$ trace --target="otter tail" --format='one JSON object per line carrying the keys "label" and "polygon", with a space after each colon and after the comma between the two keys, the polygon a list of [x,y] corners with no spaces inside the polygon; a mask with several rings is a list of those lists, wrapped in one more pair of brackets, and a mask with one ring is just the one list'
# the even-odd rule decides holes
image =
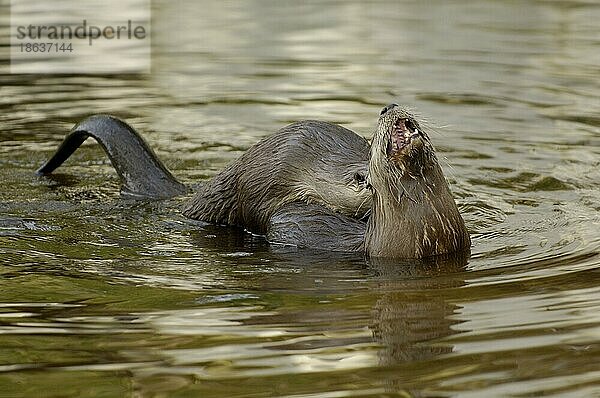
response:
{"label": "otter tail", "polygon": [[144,140],[134,129],[124,122],[114,117],[106,115],[95,115],[87,118],[73,127],[53,156],[37,170],[37,174],[42,175],[50,173],[62,164],[90,136],[97,140],[104,149],[116,170],[122,183],[122,193],[136,198],[143,198],[156,199],[174,197],[188,192],[187,187],[175,179],[162,163]]}

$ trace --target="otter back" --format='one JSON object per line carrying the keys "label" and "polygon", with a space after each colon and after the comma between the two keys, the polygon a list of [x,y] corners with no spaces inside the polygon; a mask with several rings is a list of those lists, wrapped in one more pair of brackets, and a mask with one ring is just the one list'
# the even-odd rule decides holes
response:
{"label": "otter back", "polygon": [[302,121],[288,126],[257,143],[221,173],[203,185],[184,208],[183,214],[191,218],[220,224],[239,225],[257,233],[266,233],[271,215],[285,204],[295,202],[319,204],[331,210],[348,216],[360,218],[370,209],[370,192],[355,179],[357,175],[366,176],[369,156],[369,146],[366,139],[349,130],[334,124],[318,121]]}

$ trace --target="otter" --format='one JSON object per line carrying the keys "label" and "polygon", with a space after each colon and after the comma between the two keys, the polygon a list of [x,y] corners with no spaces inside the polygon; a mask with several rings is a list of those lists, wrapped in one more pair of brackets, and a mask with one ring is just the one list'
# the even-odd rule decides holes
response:
{"label": "otter", "polygon": [[[200,185],[191,199],[185,203],[182,212],[185,217],[212,223],[238,226],[265,236],[269,242],[332,251],[365,253],[369,257],[418,258],[468,251],[471,245],[468,231],[455,203],[428,136],[414,116],[396,104],[391,104],[382,109],[371,143],[352,131],[331,123],[310,120],[291,124],[257,143],[218,175]],[[53,157],[37,170],[40,175],[50,173],[59,166],[90,136],[96,139],[105,149],[123,184],[122,193],[136,198],[161,199],[184,194],[190,190],[174,178],[138,133],[123,121],[108,115],[95,115],[77,124],[67,136]]]}
{"label": "otter", "polygon": [[264,234],[268,231],[272,215],[283,206],[289,203],[316,204],[349,217],[363,218],[370,209],[371,194],[366,185],[369,145],[366,139],[347,129],[337,125],[320,121],[309,120],[292,124],[257,143],[219,174],[201,186],[192,198],[184,207],[183,214],[190,218],[220,224],[241,226],[255,233]]}

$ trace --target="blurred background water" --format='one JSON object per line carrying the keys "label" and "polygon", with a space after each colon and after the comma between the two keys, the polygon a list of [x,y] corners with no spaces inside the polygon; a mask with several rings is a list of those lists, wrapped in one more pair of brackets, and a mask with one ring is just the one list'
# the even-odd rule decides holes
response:
{"label": "blurred background water", "polygon": [[[413,396],[417,397],[600,396],[600,27],[600,5],[595,1],[332,1],[284,2],[274,1],[230,2],[152,2],[152,74],[117,75],[0,75],[0,396],[262,397]],[[92,113],[110,113],[124,118],[139,130],[175,175],[190,185],[214,175],[254,143],[288,123],[303,119],[320,119],[340,124],[370,138],[381,106],[395,101],[417,111],[433,128],[432,139],[473,238],[472,257],[458,261],[385,263],[354,257],[280,249],[237,229],[209,226],[184,219],[178,212],[182,199],[159,202],[139,202],[120,199],[117,175],[96,144],[85,145],[56,175],[41,179],[32,173],[48,157],[74,123]],[[0,67],[8,71],[8,4],[0,5]]]}

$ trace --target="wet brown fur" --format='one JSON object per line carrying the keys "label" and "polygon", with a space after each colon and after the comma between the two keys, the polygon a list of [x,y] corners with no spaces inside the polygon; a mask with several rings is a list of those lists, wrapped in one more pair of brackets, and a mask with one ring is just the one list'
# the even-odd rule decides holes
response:
{"label": "wet brown fur", "polygon": [[[369,182],[373,191],[373,201],[371,217],[368,222],[365,237],[365,249],[368,255],[376,257],[389,257],[418,258],[467,250],[471,246],[468,232],[450,191],[429,138],[412,115],[396,105],[381,116],[372,142],[369,166]],[[399,119],[410,120],[420,133],[402,148],[397,150],[390,150],[389,144],[396,124]]]}
{"label": "wet brown fur", "polygon": [[[382,110],[370,147],[366,139],[338,125],[317,121],[305,121],[292,124],[257,143],[219,174],[202,185],[184,207],[183,214],[188,217],[218,224],[235,225],[266,236],[270,242],[335,251],[363,252],[372,257],[416,258],[469,250],[470,238],[450,191],[428,136],[411,114],[394,104]],[[109,115],[94,115],[76,125],[52,158],[38,170],[39,175],[50,173],[64,162],[90,135],[102,145],[122,180],[125,193],[137,198],[164,198],[183,194],[188,190],[172,176],[137,132],[125,123]]]}
{"label": "wet brown fur", "polygon": [[[373,257],[417,258],[469,250],[470,238],[448,186],[428,136],[411,114],[397,106],[387,107],[379,119],[370,149],[366,141],[350,131],[331,123],[307,121],[290,125],[252,147],[239,159],[203,186],[184,209],[184,216],[215,223],[242,226],[253,232],[264,234],[272,242],[337,251],[362,251]],[[356,172],[365,173],[368,167],[368,191],[354,180]],[[397,134],[408,131],[404,121],[420,133],[406,140]],[[370,207],[371,214],[367,222],[359,220]],[[399,141],[402,148],[393,145]]]}
{"label": "wet brown fur", "polygon": [[370,209],[370,193],[364,185],[354,179],[357,172],[366,178],[369,146],[367,140],[353,132],[338,125],[319,121],[304,121],[289,125],[253,146],[222,172],[204,184],[186,205],[182,213],[188,217],[213,223],[242,226],[256,233],[263,234],[267,232],[270,220],[275,211],[289,203],[297,202],[321,205],[330,210],[347,216],[361,218]]}

